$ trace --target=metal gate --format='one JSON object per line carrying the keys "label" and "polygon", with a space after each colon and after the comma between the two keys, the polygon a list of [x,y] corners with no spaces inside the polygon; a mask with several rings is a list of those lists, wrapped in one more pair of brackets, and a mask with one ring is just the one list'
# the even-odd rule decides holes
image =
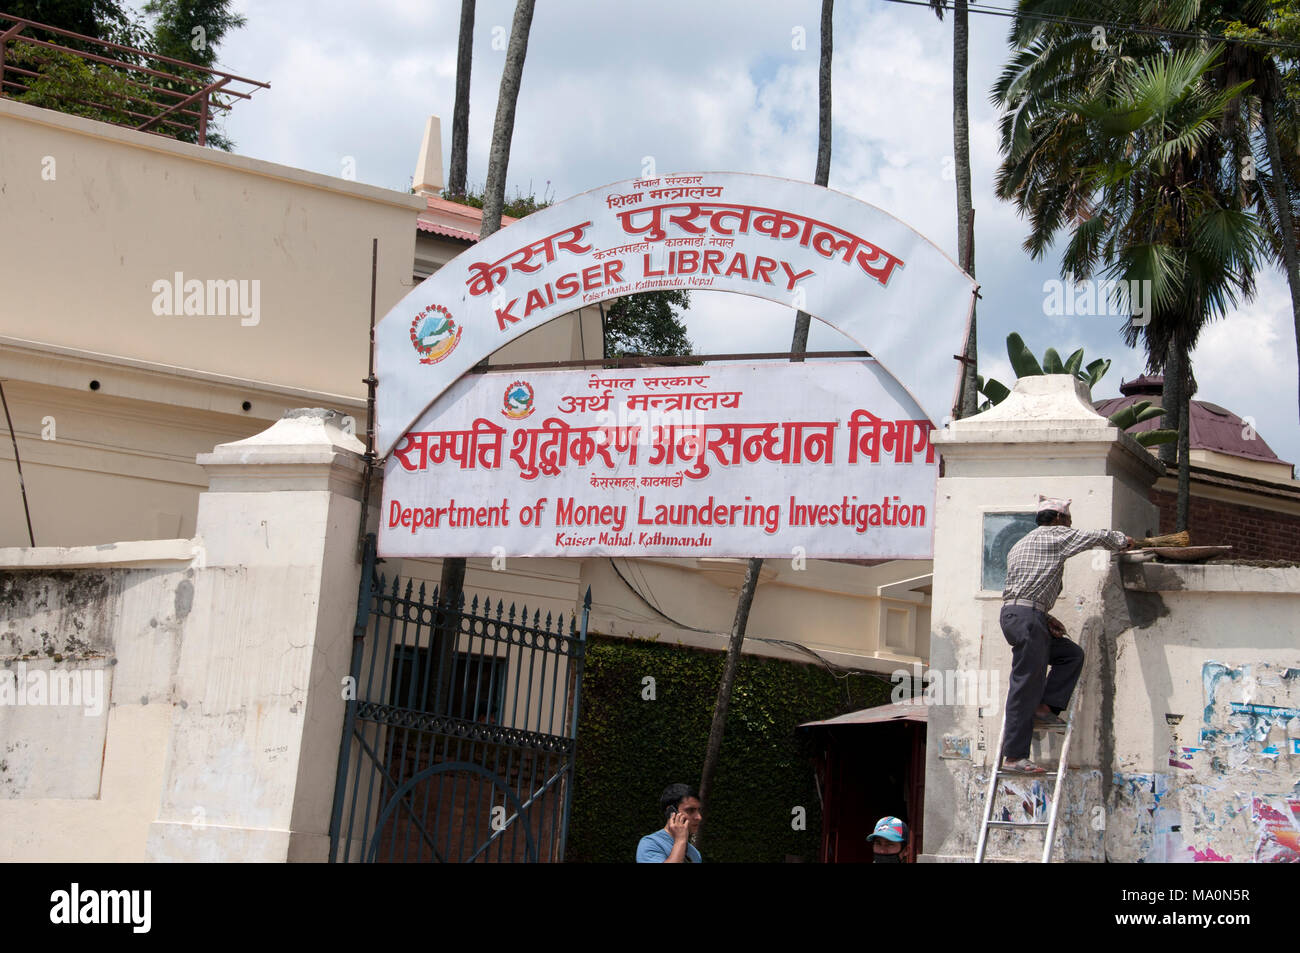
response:
{"label": "metal gate", "polygon": [[426,597],[426,584],[376,574],[374,536],[367,539],[354,640],[350,686],[345,685],[346,710],[331,824],[331,862],[562,862],[572,797],[574,755],[591,593],[586,593],[581,620],[521,611],[474,598],[467,611],[463,595],[455,607],[440,604],[437,588]]}

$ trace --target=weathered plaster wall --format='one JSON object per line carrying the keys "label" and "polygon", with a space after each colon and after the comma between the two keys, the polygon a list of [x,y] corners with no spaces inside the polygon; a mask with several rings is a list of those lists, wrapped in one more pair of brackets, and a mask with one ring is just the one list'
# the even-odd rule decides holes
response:
{"label": "weathered plaster wall", "polygon": [[[1081,384],[1062,374],[1019,380],[1012,396],[991,411],[954,423],[934,440],[944,456],[945,474],[938,486],[930,670],[961,673],[992,687],[990,704],[971,696],[946,698],[930,709],[927,747],[924,861],[973,859],[990,771],[996,762],[999,735],[1011,664],[1011,651],[1000,630],[1001,586],[985,590],[982,578],[985,522],[994,513],[1034,513],[1038,494],[1071,499],[1076,528],[1115,528],[1137,536],[1156,523],[1146,491],[1160,471],[1146,451],[1095,413]],[[1062,594],[1053,611],[1090,656],[1079,690],[1093,693],[1105,673],[1098,663],[1110,591],[1118,591],[1119,574],[1108,551],[1077,556],[1066,564]],[[1068,778],[1068,807],[1059,819],[1058,855],[1100,858],[1102,834],[1094,825],[1091,807],[1100,805],[1101,779],[1080,773]],[[1045,820],[1047,785],[1021,779],[1001,784],[994,816],[1006,820]],[[1042,830],[993,832],[987,852],[991,858],[1034,859],[1042,854]],[[1096,766],[1102,733],[1099,712],[1079,712],[1071,763]],[[1049,763],[1059,755],[1060,739],[1055,736],[1036,740],[1030,756]]]}
{"label": "weathered plaster wall", "polygon": [[[146,568],[115,568],[110,564],[86,565],[88,550],[23,550],[22,563],[46,562],[49,568],[0,568],[0,824],[0,861],[144,861],[147,831],[157,812],[182,629],[192,605],[195,570],[183,561]],[[18,563],[13,550],[0,550],[0,567]]]}
{"label": "weathered plaster wall", "polygon": [[1111,777],[1106,792],[1106,858],[1112,861],[1300,861],[1300,569],[1221,565],[1193,566],[1145,564],[1124,567],[1125,599],[1130,625],[1115,636],[1114,695],[1100,697],[1101,705],[1113,705]]}
{"label": "weathered plaster wall", "polygon": [[[1054,854],[1058,860],[1096,862],[1300,862],[1300,568],[1148,564],[1117,565],[1102,581],[1101,612],[1084,621],[1091,638],[1090,659],[1081,680],[1075,732]],[[989,748],[971,764],[952,759],[927,777],[927,799],[949,804],[945,859],[973,858],[1001,708],[983,721]],[[1004,780],[998,788],[994,818],[1022,822],[1046,821],[1051,784],[1022,777]],[[1043,839],[1037,830],[991,832],[989,856],[1030,860],[1039,856]],[[1049,763],[1059,758],[1060,741],[1050,736],[1035,743],[1034,758]],[[1006,665],[1010,653],[987,640],[982,665]]]}
{"label": "weathered plaster wall", "polygon": [[[1068,561],[1062,594],[1052,611],[1089,654],[1076,693],[1073,737],[1053,859],[1074,861],[1300,861],[1300,568],[1138,563],[1097,550]],[[1155,523],[1147,493],[1156,473],[1143,452],[1099,419],[1067,378],[1022,379],[1012,397],[992,411],[957,423],[934,441],[944,452],[946,475],[938,485],[931,667],[997,679],[996,704],[949,698],[929,711],[925,818],[926,860],[973,860],[1003,712],[1011,654],[998,624],[1001,593],[980,589],[981,525],[985,513],[1032,509],[1033,492],[1072,498],[1075,527],[1113,527],[1138,537]],[[1046,821],[1052,782],[1008,777],[995,790],[994,818],[1010,821]],[[991,831],[987,855],[990,859],[1035,860],[1042,852],[1042,829]],[[1048,765],[1060,760],[1061,736],[1036,737],[1031,757]]]}
{"label": "weathered plaster wall", "polygon": [[342,677],[348,674],[360,570],[357,558],[362,444],[341,428],[341,416],[329,410],[297,409],[260,435],[221,446],[198,459],[209,473],[210,489],[201,496],[197,523],[206,565],[196,582],[193,614],[178,665],[177,705],[173,708],[158,813],[147,834],[150,861],[324,861],[327,855],[330,812],[343,717]]}

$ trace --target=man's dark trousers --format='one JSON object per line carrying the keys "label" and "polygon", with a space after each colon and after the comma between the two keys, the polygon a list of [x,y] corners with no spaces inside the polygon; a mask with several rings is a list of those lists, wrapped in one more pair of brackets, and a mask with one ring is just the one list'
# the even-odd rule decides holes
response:
{"label": "man's dark trousers", "polygon": [[[1025,758],[1029,755],[1034,713],[1040,703],[1059,711],[1066,708],[1082,669],[1085,654],[1077,644],[1065,637],[1053,637],[1049,631],[1046,614],[1030,606],[1004,606],[1001,611],[1000,622],[1004,636],[1012,648],[1012,668],[1006,705],[1005,737],[1002,756],[1011,759]],[[1050,678],[1046,670],[1051,663]]]}

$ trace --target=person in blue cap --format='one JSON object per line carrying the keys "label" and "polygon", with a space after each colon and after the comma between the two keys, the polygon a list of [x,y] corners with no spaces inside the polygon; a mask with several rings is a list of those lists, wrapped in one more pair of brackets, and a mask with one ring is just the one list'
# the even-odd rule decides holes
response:
{"label": "person in blue cap", "polygon": [[872,834],[866,839],[873,844],[873,863],[903,863],[902,852],[906,845],[909,834],[908,827],[900,818],[887,816],[880,819],[876,824]]}

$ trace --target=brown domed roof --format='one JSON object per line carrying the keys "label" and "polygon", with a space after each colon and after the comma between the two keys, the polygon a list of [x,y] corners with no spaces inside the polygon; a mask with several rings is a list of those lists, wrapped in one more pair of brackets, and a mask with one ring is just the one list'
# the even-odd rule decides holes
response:
{"label": "brown domed roof", "polygon": [[[1125,396],[1142,395],[1161,395],[1163,390],[1163,378],[1159,375],[1145,375],[1130,381],[1122,381],[1119,389],[1121,394]],[[1157,399],[1154,403],[1160,403]]]}
{"label": "brown domed roof", "polygon": [[[1251,425],[1227,409],[1205,401],[1193,400],[1191,404],[1190,433],[1190,449],[1212,451],[1264,462],[1283,463]],[[1124,396],[1097,401],[1094,405],[1098,413],[1108,417],[1118,411],[1144,400],[1149,401],[1156,406],[1162,406],[1163,378],[1159,375],[1149,375],[1121,383],[1120,390]],[[1162,425],[1162,418],[1141,422],[1129,431],[1138,432],[1159,429]]]}

